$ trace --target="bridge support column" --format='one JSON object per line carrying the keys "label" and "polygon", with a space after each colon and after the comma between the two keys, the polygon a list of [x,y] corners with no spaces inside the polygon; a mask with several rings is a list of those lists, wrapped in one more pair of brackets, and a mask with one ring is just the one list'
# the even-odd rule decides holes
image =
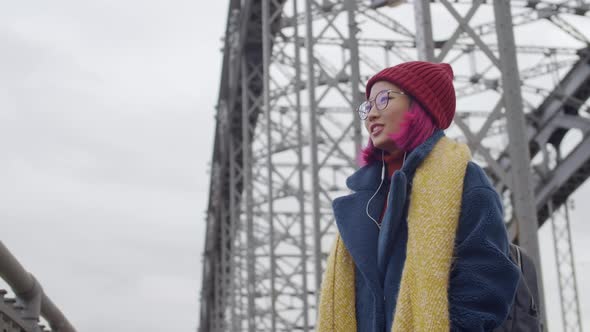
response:
{"label": "bridge support column", "polygon": [[538,227],[533,188],[533,184],[530,166],[530,156],[526,134],[526,128],[520,84],[510,4],[508,0],[494,1],[494,7],[500,66],[504,105],[506,112],[506,123],[509,141],[508,147],[511,163],[511,170],[510,174],[513,204],[518,227],[518,239],[519,243],[533,259],[537,268],[541,313],[545,321],[545,307],[540,256],[537,231]]}

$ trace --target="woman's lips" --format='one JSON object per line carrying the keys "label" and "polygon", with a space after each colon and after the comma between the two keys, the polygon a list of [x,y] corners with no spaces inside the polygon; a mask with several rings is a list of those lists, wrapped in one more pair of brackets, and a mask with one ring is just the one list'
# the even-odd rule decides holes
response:
{"label": "woman's lips", "polygon": [[371,136],[377,136],[381,133],[383,129],[383,125],[374,125],[371,129]]}

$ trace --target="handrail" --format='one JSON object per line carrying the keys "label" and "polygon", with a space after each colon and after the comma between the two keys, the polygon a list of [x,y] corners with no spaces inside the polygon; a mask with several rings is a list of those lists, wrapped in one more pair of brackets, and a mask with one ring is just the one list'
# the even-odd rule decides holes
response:
{"label": "handrail", "polygon": [[49,324],[53,332],[75,332],[75,329],[63,314],[45,293],[39,283],[31,273],[27,272],[24,268],[0,240],[0,276],[12,289],[18,299],[22,302],[24,307],[22,319],[36,323],[41,315]]}

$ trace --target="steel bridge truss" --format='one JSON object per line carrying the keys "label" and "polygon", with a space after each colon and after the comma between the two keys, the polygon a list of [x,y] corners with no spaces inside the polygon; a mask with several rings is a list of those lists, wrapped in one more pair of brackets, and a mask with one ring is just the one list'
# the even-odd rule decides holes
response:
{"label": "steel bridge truss", "polygon": [[[200,331],[309,331],[314,329],[321,276],[335,230],[330,201],[348,192],[344,180],[358,167],[356,157],[367,140],[354,110],[364,98],[364,83],[376,70],[415,58],[453,64],[458,102],[454,126],[446,134],[469,144],[476,160],[484,166],[504,200],[506,219],[511,236],[540,262],[536,229],[563,208],[569,196],[585,181],[590,172],[588,101],[590,93],[590,54],[587,48],[588,3],[583,1],[448,1],[394,1],[264,0],[232,0],[229,7],[213,160],[204,259]],[[566,222],[554,223],[560,273],[564,322],[569,331],[581,330],[570,234],[568,218],[560,218]],[[534,30],[550,31],[544,38],[535,37]]]}

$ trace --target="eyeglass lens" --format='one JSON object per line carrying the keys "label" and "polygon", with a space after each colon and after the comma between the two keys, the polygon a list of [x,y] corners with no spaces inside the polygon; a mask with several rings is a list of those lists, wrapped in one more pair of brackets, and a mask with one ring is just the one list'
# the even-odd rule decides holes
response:
{"label": "eyeglass lens", "polygon": [[389,100],[389,92],[387,91],[382,91],[377,95],[375,100],[376,108],[380,111],[386,108]]}
{"label": "eyeglass lens", "polygon": [[389,99],[389,91],[380,91],[374,100],[368,100],[364,102],[359,106],[358,111],[359,115],[362,120],[366,119],[374,103],[377,110],[382,111],[387,107]]}

